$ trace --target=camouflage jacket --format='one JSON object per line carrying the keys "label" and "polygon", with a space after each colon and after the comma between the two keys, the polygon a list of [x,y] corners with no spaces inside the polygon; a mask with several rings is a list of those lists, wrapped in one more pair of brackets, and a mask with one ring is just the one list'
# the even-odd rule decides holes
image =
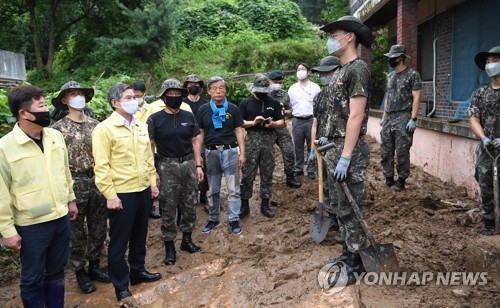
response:
{"label": "camouflage jacket", "polygon": [[326,131],[327,124],[325,125],[328,119],[328,115],[326,105],[326,92],[324,88],[316,95],[313,101],[314,116],[317,120],[317,132],[316,134],[317,138],[324,136],[328,136],[328,131]]}
{"label": "camouflage jacket", "polygon": [[285,110],[291,109],[290,108],[290,100],[289,96],[287,92],[283,90],[277,90],[269,92],[269,96],[270,96],[275,99],[278,100]]}
{"label": "camouflage jacket", "polygon": [[400,72],[393,71],[387,75],[387,81],[386,91],[387,99],[387,103],[385,107],[386,112],[408,111],[411,112],[413,103],[413,98],[412,91],[414,91],[422,89],[422,83],[419,73],[411,68],[408,67]]}
{"label": "camouflage jacket", "polygon": [[94,160],[92,154],[92,131],[100,122],[90,117],[86,116],[84,121],[82,123],[76,122],[67,117],[64,118],[52,124],[51,127],[58,130],[63,134],[68,151],[70,169],[72,173],[82,173],[93,172],[94,164]]}
{"label": "camouflage jacket", "polygon": [[486,136],[491,139],[496,138],[500,138],[500,89],[493,89],[491,84],[477,89],[472,95],[470,106],[468,110],[468,118],[473,117],[478,118]]}
{"label": "camouflage jacket", "polygon": [[335,71],[329,84],[323,89],[324,95],[323,103],[325,112],[321,127],[317,127],[319,132],[325,132],[324,136],[331,138],[345,137],[346,133],[346,126],[350,111],[349,103],[351,98],[355,96],[363,96],[367,98],[364,117],[360,132],[360,136],[366,135],[369,109],[370,108],[371,78],[370,72],[366,63],[362,60],[358,58],[341,67]]}

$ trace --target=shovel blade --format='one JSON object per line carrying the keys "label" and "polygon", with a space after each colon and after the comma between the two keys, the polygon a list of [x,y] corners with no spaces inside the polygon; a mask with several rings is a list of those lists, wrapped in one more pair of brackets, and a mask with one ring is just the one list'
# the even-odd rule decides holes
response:
{"label": "shovel blade", "polygon": [[385,272],[399,272],[400,268],[394,248],[392,244],[375,244],[359,251],[363,264],[367,272],[374,272],[378,273]]}
{"label": "shovel blade", "polygon": [[313,240],[317,243],[321,243],[325,238],[328,232],[330,224],[330,217],[326,217],[320,214],[313,214],[311,217],[310,229],[310,233]]}

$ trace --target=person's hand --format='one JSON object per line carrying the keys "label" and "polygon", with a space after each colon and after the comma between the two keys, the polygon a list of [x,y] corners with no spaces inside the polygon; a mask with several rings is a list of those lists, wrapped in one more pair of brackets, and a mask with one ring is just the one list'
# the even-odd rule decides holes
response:
{"label": "person's hand", "polygon": [[19,234],[17,234],[13,236],[8,238],[3,238],[1,239],[4,245],[8,248],[13,250],[17,252],[20,251],[22,239]]}
{"label": "person's hand", "polygon": [[159,189],[160,185],[160,177],[157,171],[155,175],[156,179],[156,187],[158,187]]}
{"label": "person's hand", "polygon": [[314,162],[316,158],[315,151],[313,150],[311,150],[307,161],[307,164],[310,164]]}
{"label": "person's hand", "polygon": [[199,183],[201,183],[203,181],[204,175],[202,168],[197,167],[196,169],[197,173],[197,178]]}
{"label": "person's hand", "polygon": [[416,127],[416,121],[412,119],[410,119],[407,124],[406,127],[407,132],[412,133],[415,131]]}
{"label": "person's hand", "polygon": [[259,115],[260,116],[256,116],[253,121],[253,124],[254,126],[258,125],[264,121],[266,119],[263,116]]}
{"label": "person's hand", "polygon": [[151,186],[151,195],[152,199],[153,199],[157,198],[159,194],[159,190],[157,186]]}
{"label": "person's hand", "polygon": [[72,201],[68,202],[68,207],[70,216],[70,220],[75,220],[77,217],[78,213],[78,209],[75,201]]}
{"label": "person's hand", "polygon": [[245,155],[240,155],[238,161],[239,168],[242,169],[245,167],[246,162]]}
{"label": "person's hand", "polygon": [[328,138],[326,137],[320,137],[318,141],[318,145],[320,146],[324,146],[324,145],[328,144]]}
{"label": "person's hand", "polygon": [[494,145],[495,149],[500,150],[500,138],[497,138],[493,140],[492,144]]}
{"label": "person's hand", "polygon": [[107,202],[107,208],[110,210],[122,210],[123,208],[121,200],[118,197],[113,199],[108,199]]}
{"label": "person's hand", "polygon": [[380,124],[382,127],[385,121],[385,116],[383,116],[380,120]]}
{"label": "person's hand", "polygon": [[340,160],[339,160],[334,173],[334,178],[338,181],[340,182],[345,180],[347,177],[347,172],[350,162],[350,158],[349,158],[342,156],[341,156]]}
{"label": "person's hand", "polygon": [[482,138],[481,141],[483,145],[485,148],[489,148],[491,145],[492,144],[490,138],[489,138],[485,136],[485,137]]}

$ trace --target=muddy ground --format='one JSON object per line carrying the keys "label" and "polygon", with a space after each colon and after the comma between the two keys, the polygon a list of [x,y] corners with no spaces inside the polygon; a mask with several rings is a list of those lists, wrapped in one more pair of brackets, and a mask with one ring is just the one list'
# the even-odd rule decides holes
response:
{"label": "muddy ground", "polygon": [[[137,285],[130,288],[139,306],[154,307],[216,307],[221,306],[244,307],[263,306],[298,307],[500,307],[500,281],[498,273],[489,273],[487,284],[482,286],[436,286],[435,280],[425,285],[391,286],[369,285],[365,283],[348,287],[338,293],[331,295],[320,288],[317,277],[324,261],[340,254],[341,246],[336,240],[333,232],[320,244],[313,243],[309,234],[310,217],[317,205],[317,180],[312,181],[305,177],[299,177],[303,184],[298,190],[286,187],[280,155],[278,156],[273,189],[272,207],[276,217],[270,220],[259,213],[258,186],[255,182],[254,196],[251,201],[251,215],[241,221],[243,233],[239,235],[232,234],[227,223],[227,210],[222,211],[221,226],[206,236],[199,231],[207,222],[207,215],[202,206],[198,206],[196,230],[193,235],[194,240],[204,251],[192,255],[179,250],[180,233],[177,242],[177,264],[168,267],[163,264],[164,246],[160,239],[160,221],[150,219],[147,260],[146,266],[149,271],[162,273],[163,279],[154,283]],[[445,183],[413,166],[406,191],[395,192],[385,186],[380,164],[379,145],[371,140],[372,154],[368,174],[368,205],[366,209],[369,226],[379,242],[394,242],[402,272],[465,272],[468,244],[474,241],[499,242],[500,236],[486,238],[477,234],[481,227],[478,213],[470,214],[465,211],[479,206],[475,196],[467,196],[466,189]],[[66,307],[108,307],[117,306],[112,285],[96,283],[97,291],[89,295],[80,294],[73,274],[67,270],[66,289]],[[18,296],[19,270],[17,255],[3,252],[0,259],[0,307],[16,307],[22,305]]]}

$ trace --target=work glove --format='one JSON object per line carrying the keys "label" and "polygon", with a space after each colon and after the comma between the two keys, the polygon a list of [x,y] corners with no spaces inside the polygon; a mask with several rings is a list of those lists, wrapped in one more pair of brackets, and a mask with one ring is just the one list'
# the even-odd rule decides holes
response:
{"label": "work glove", "polygon": [[495,148],[495,149],[500,150],[500,138],[497,138],[492,141],[494,142],[492,142]]}
{"label": "work glove", "polygon": [[415,121],[412,119],[410,119],[407,124],[406,127],[407,132],[412,133],[415,131],[416,127],[416,121]]}
{"label": "work glove", "polygon": [[324,145],[328,144],[328,138],[326,137],[320,137],[318,141],[318,145],[320,146],[324,146]]}
{"label": "work glove", "polygon": [[345,180],[347,177],[347,172],[350,162],[350,158],[349,158],[342,156],[341,156],[340,160],[339,160],[334,173],[334,178],[338,181],[340,182]]}
{"label": "work glove", "polygon": [[315,153],[315,151],[313,150],[311,150],[307,161],[307,164],[310,164],[314,162],[316,158]]}
{"label": "work glove", "polygon": [[385,120],[385,116],[383,116],[380,121],[380,125],[383,126]]}
{"label": "work glove", "polygon": [[492,144],[490,138],[489,138],[485,136],[485,137],[482,138],[481,141],[483,145],[483,147],[488,148],[490,148]]}

